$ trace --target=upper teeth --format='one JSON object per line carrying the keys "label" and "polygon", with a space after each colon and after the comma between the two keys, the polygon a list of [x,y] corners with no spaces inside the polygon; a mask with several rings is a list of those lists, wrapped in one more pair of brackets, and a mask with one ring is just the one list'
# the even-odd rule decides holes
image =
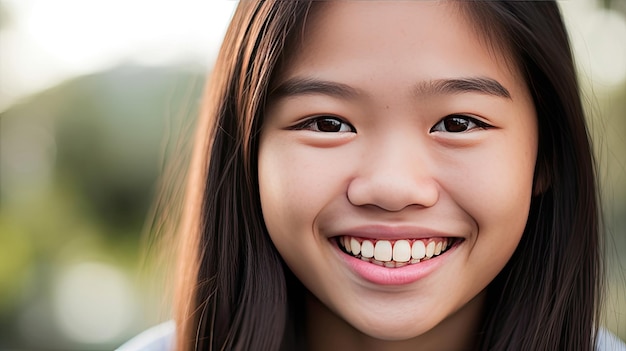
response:
{"label": "upper teeth", "polygon": [[406,265],[408,263],[416,263],[422,260],[431,258],[440,254],[445,251],[449,244],[449,239],[445,238],[436,238],[421,240],[397,240],[393,241],[385,240],[374,240],[362,239],[354,237],[343,236],[338,239],[340,244],[346,251],[354,256],[370,262],[389,267],[394,267]]}

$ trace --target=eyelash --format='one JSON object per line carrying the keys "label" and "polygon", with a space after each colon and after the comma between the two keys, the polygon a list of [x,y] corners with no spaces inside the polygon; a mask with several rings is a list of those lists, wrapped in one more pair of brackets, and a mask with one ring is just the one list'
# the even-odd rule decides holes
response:
{"label": "eyelash", "polygon": [[[295,126],[293,129],[298,130],[309,130],[317,132],[328,133],[343,133],[350,132],[355,133],[356,129],[350,124],[342,119],[338,117],[332,116],[316,116],[305,121]],[[326,125],[332,127],[339,127],[339,130],[333,131],[325,131],[320,128],[319,122],[334,123],[334,125]]]}
{"label": "eyelash", "polygon": [[[484,129],[492,128],[492,126],[473,117],[467,115],[457,114],[453,114],[445,117],[430,129],[430,133],[436,132],[461,133],[469,131],[477,128]],[[308,130],[325,133],[341,133],[350,132],[355,133],[356,129],[350,124],[339,117],[331,116],[315,116],[295,126],[293,129],[298,130]],[[326,127],[339,128],[338,130],[323,130],[324,128],[320,128],[319,122],[325,122],[335,125],[326,125]],[[452,127],[460,127],[465,129],[454,131],[448,129]],[[451,123],[456,123],[456,125],[452,125]]]}
{"label": "eyelash", "polygon": [[[454,114],[446,116],[442,119],[434,126],[430,130],[431,133],[436,132],[459,133],[470,131],[477,128],[483,129],[487,129],[492,127],[492,126],[475,118],[471,116],[459,114]],[[449,123],[457,123],[456,127],[460,126],[465,129],[456,131],[452,131],[448,129],[454,126]]]}

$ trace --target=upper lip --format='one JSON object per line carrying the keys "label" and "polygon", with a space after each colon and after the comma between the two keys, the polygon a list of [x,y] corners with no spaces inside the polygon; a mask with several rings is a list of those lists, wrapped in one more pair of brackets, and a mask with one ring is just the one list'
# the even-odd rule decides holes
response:
{"label": "upper lip", "polygon": [[393,240],[408,239],[422,239],[439,237],[448,238],[461,236],[455,235],[445,232],[429,228],[409,225],[400,225],[394,226],[373,224],[375,225],[367,225],[357,226],[335,232],[332,236],[349,236],[373,239]]}

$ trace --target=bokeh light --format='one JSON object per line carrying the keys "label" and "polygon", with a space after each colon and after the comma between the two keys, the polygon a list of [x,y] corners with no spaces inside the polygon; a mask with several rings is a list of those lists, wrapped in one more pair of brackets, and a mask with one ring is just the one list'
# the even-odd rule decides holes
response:
{"label": "bokeh light", "polygon": [[134,296],[132,284],[122,271],[110,265],[96,262],[84,262],[69,267],[63,271],[55,282],[54,293],[54,317],[58,324],[59,328],[66,336],[75,341],[88,344],[100,344],[118,340],[121,335],[128,329],[136,315],[136,302]]}
{"label": "bokeh light", "polygon": [[583,76],[583,80],[590,80],[595,87],[603,89],[614,89],[626,81],[626,19],[623,13],[613,9],[599,8],[592,1],[584,0],[578,0],[569,2],[560,2],[571,39],[576,61]]}

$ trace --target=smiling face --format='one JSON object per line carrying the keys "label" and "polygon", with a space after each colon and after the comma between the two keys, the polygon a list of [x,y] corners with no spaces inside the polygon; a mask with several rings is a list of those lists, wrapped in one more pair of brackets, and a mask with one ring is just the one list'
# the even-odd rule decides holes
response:
{"label": "smiling face", "polygon": [[483,292],[511,257],[523,233],[530,205],[537,148],[537,124],[532,101],[521,75],[500,55],[494,53],[455,5],[445,2],[406,1],[402,2],[325,2],[310,15],[301,43],[275,81],[277,88],[266,109],[259,150],[259,183],[263,215],[271,239],[291,270],[328,310],[324,317],[329,324],[346,322],[344,340],[359,335],[384,340],[401,340],[447,334],[447,340],[440,340],[439,347],[465,334],[479,323]]}

